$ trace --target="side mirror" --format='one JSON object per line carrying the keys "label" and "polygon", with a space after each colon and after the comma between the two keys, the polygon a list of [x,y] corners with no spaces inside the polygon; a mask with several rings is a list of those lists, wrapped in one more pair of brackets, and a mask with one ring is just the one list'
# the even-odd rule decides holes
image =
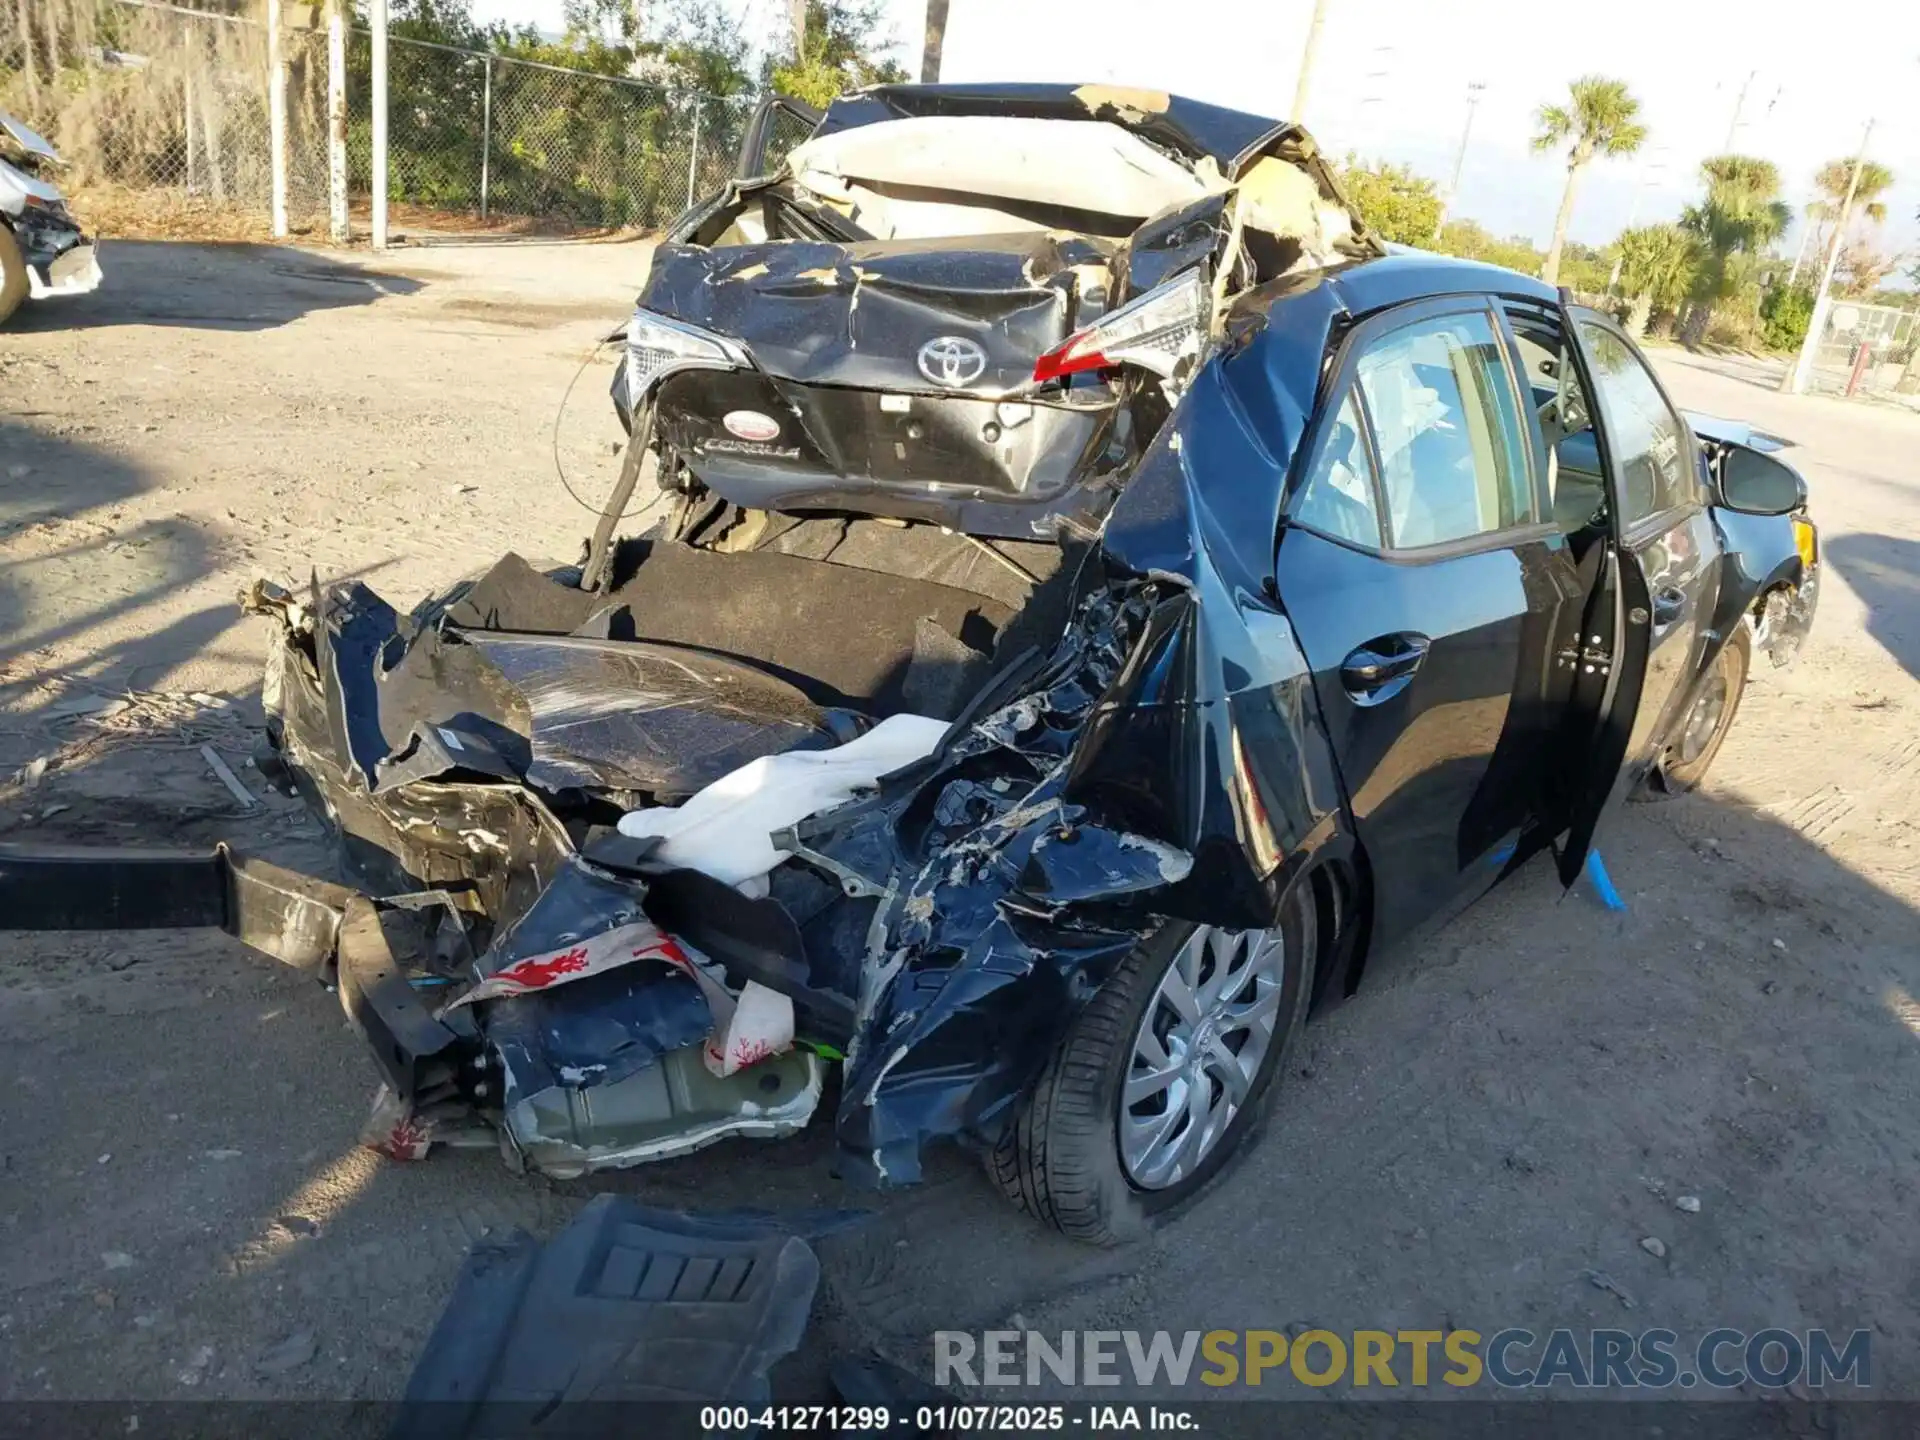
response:
{"label": "side mirror", "polygon": [[1794,468],[1777,458],[1742,445],[1726,444],[1720,461],[1718,481],[1721,502],[1727,509],[1755,515],[1780,515],[1792,512],[1807,503],[1807,490],[1804,480]]}

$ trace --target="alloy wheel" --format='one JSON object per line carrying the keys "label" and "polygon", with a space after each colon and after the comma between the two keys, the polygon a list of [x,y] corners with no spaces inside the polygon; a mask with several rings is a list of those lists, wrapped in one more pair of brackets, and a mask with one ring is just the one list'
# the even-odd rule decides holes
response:
{"label": "alloy wheel", "polygon": [[1160,981],[1136,1032],[1119,1103],[1118,1128],[1120,1158],[1131,1182],[1145,1189],[1167,1188],[1192,1175],[1219,1144],[1250,1093],[1275,1036],[1287,962],[1281,930],[1231,931],[1202,926],[1181,946]]}

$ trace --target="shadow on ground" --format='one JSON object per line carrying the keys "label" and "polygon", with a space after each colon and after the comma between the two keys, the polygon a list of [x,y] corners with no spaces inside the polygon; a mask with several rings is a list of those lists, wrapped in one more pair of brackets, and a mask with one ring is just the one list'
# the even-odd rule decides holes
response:
{"label": "shadow on ground", "polygon": [[[549,1235],[602,1190],[686,1210],[864,1208],[866,1220],[817,1242],[825,1274],[807,1346],[776,1375],[782,1398],[820,1401],[831,1355],[873,1348],[924,1371],[933,1329],[1040,1328],[1477,1329],[1663,1325],[1691,1338],[1715,1325],[1852,1328],[1872,1320],[1890,1347],[1917,1333],[1909,1279],[1920,1263],[1905,1196],[1920,1057],[1920,914],[1782,825],[1743,806],[1698,796],[1626,815],[1609,854],[1629,911],[1609,913],[1535,862],[1473,911],[1374,971],[1361,995],[1310,1023],[1263,1139],[1215,1191],[1138,1246],[1111,1252],[1073,1246],[1011,1211],[964,1157],[944,1156],[923,1189],[876,1197],[836,1180],[828,1109],[796,1140],[726,1143],[679,1161],[565,1182],[512,1174],[493,1153],[456,1151],[395,1165],[354,1145],[376,1073],[329,992],[213,934],[7,935],[0,962],[0,1039],[18,1077],[0,1096],[9,1184],[0,1205],[1,1398],[178,1395],[187,1372],[203,1398],[397,1396],[473,1241],[516,1225]],[[331,846],[295,801],[268,794],[243,814],[199,765],[185,731],[154,736],[136,779],[168,765],[198,768],[203,806],[167,840],[235,846],[320,871]],[[54,772],[35,801],[72,804],[32,832],[50,842],[127,843],[125,822],[85,771]],[[257,1357],[301,1331],[315,1335],[319,1360],[285,1373],[262,1369]],[[1606,1273],[1635,1301],[1632,1317],[1587,1272]],[[1658,1262],[1635,1242],[1664,1235],[1669,1254]],[[1679,1193],[1703,1197],[1699,1215],[1675,1213]]]}
{"label": "shadow on ground", "polygon": [[281,326],[316,311],[370,304],[385,297],[410,294],[422,288],[423,281],[365,266],[345,264],[290,246],[251,244],[210,245],[160,241],[108,240],[101,245],[102,285],[91,294],[26,305],[8,324],[23,332],[78,331],[118,325],[146,325],[243,331]]}
{"label": "shadow on ground", "polygon": [[[184,515],[127,526],[118,523],[119,505],[158,483],[148,470],[101,449],[0,418],[0,536],[9,542],[0,563],[0,704],[11,706],[44,678],[28,660],[33,653],[158,602],[210,570],[220,541]],[[185,615],[162,627],[137,633],[88,657],[91,675],[128,684],[148,662],[194,655],[227,628],[231,611]],[[59,524],[59,542],[38,544],[37,528]]]}
{"label": "shadow on ground", "polygon": [[1877,533],[1846,533],[1834,538],[1825,545],[1826,557],[1867,608],[1867,632],[1911,675],[1920,679],[1920,540]]}

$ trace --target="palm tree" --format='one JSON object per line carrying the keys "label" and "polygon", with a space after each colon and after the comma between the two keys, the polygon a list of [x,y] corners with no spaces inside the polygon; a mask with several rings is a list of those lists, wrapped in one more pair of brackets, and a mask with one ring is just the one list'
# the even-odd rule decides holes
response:
{"label": "palm tree", "polygon": [[1685,209],[1679,225],[1701,242],[1704,251],[1692,291],[1693,307],[1681,338],[1690,345],[1699,343],[1714,306],[1738,292],[1751,277],[1758,259],[1785,230],[1791,219],[1791,208],[1779,199],[1780,175],[1774,163],[1751,156],[1724,155],[1704,160],[1701,169],[1708,189],[1703,203]]}
{"label": "palm tree", "polygon": [[[1855,161],[1849,158],[1829,161],[1816,172],[1815,185],[1824,198],[1806,206],[1808,215],[1824,220],[1838,216],[1850,187]],[[1885,203],[1875,199],[1894,183],[1894,174],[1889,168],[1877,162],[1867,160],[1862,163],[1859,182],[1854,191],[1856,209],[1876,223],[1883,221],[1886,214]]]}
{"label": "palm tree", "polygon": [[1624,81],[1586,75],[1570,83],[1569,105],[1543,105],[1536,114],[1538,130],[1531,143],[1537,151],[1549,151],[1569,142],[1566,183],[1541,277],[1549,284],[1557,283],[1560,262],[1582,171],[1596,156],[1627,156],[1638,150],[1647,138],[1647,127],[1637,121],[1640,102],[1630,94]]}
{"label": "palm tree", "polygon": [[927,0],[923,34],[923,51],[920,77],[921,83],[939,83],[942,62],[944,35],[948,17],[949,0]]}
{"label": "palm tree", "polygon": [[1701,257],[1701,243],[1694,234],[1672,223],[1625,230],[1619,237],[1622,292],[1631,299],[1628,330],[1639,336],[1653,315],[1679,310],[1691,289]]}
{"label": "palm tree", "polygon": [[[1825,247],[1825,225],[1837,219],[1844,206],[1855,162],[1851,159],[1837,159],[1824,164],[1816,174],[1814,183],[1821,196],[1804,206],[1804,213],[1809,223],[1802,237],[1794,268],[1797,275],[1800,261],[1809,253],[1818,256]],[[1861,166],[1860,178],[1855,194],[1855,214],[1863,213],[1876,224],[1884,220],[1887,212],[1885,203],[1875,198],[1891,187],[1895,178],[1891,169],[1868,159]]]}

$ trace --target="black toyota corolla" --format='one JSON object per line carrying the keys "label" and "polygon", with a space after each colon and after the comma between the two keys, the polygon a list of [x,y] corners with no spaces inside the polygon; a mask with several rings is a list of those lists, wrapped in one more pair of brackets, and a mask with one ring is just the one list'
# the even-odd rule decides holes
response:
{"label": "black toyota corolla", "polygon": [[[480,1117],[524,1161],[561,1174],[670,1156],[727,1134],[781,1135],[806,1122],[836,1061],[841,1172],[876,1184],[914,1181],[929,1141],[968,1145],[1015,1202],[1075,1237],[1108,1240],[1202,1188],[1257,1118],[1312,1007],[1354,989],[1368,960],[1546,851],[1570,884],[1621,791],[1696,784],[1729,730],[1754,656],[1786,661],[1811,622],[1819,555],[1800,477],[1737,428],[1690,424],[1615,321],[1524,275],[1379,245],[1299,128],[1147,91],[1022,87],[879,87],[813,114],[771,106],[752,127],[738,180],[684,216],[661,245],[625,340],[614,396],[632,431],[625,469],[579,565],[538,567],[514,557],[402,617],[357,583],[254,600],[284,620],[266,687],[277,757],[339,827],[370,893],[385,900],[319,941],[412,1129]],[[767,797],[872,749],[886,755],[847,789],[782,809]],[[778,997],[744,1067],[711,1063],[754,990]],[[643,535],[622,537],[622,512],[650,471],[670,509]],[[427,1012],[416,979],[491,984],[470,1003]],[[804,139],[776,158],[767,147],[783,115]]]}

